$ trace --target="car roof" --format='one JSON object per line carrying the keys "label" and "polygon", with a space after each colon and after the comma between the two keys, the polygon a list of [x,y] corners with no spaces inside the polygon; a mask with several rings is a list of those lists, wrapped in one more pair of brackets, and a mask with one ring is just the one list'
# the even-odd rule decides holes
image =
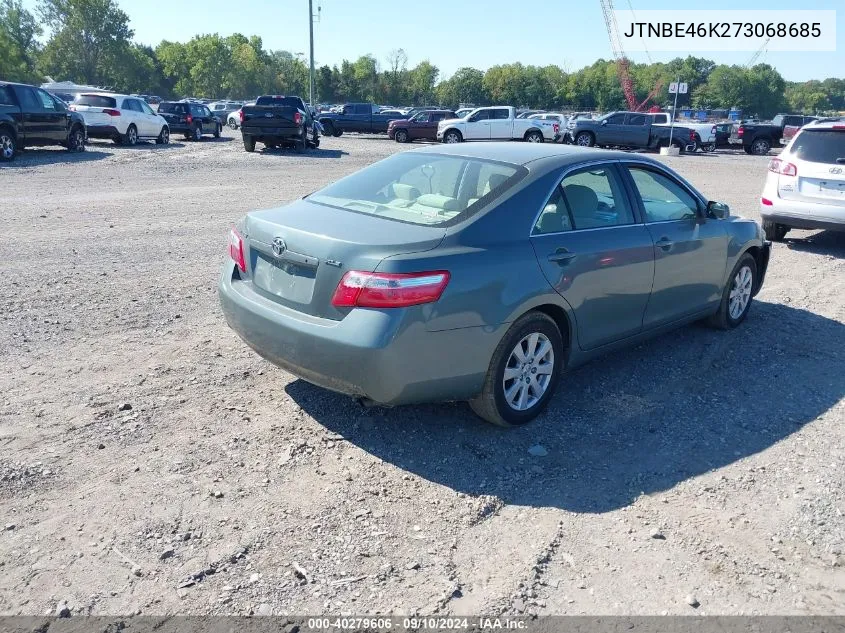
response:
{"label": "car roof", "polygon": [[820,129],[845,129],[845,116],[844,118],[834,121],[830,121],[818,122],[820,121],[811,122],[802,127],[803,130],[807,130],[811,129],[815,130]]}
{"label": "car roof", "polygon": [[549,158],[561,158],[561,165],[601,159],[606,160],[633,159],[645,162],[654,162],[652,159],[625,152],[550,143],[491,142],[465,143],[432,145],[411,150],[413,152],[460,156],[479,159],[506,162],[518,165],[525,165],[534,161]]}

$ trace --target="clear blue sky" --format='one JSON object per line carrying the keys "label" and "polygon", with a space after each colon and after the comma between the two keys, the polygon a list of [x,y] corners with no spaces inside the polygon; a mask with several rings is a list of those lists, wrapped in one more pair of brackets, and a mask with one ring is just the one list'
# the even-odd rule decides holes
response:
{"label": "clear blue sky", "polygon": [[[320,23],[315,25],[315,58],[318,65],[339,63],[344,58],[353,60],[362,55],[373,54],[383,66],[388,52],[401,47],[407,52],[409,67],[426,58],[440,68],[443,79],[463,65],[484,69],[497,64],[515,62],[538,65],[557,64],[570,72],[612,55],[598,0],[578,0],[523,2],[516,0],[435,0],[396,2],[381,0],[320,0],[322,14]],[[184,41],[199,33],[260,35],[266,48],[308,53],[307,0],[116,0],[129,17],[137,41],[155,46],[162,39]],[[833,53],[768,52],[759,59],[775,66],[786,79],[794,81],[845,76],[845,4],[840,0],[717,0],[690,4],[671,0],[630,0],[634,10],[681,8],[738,9],[837,9],[837,51]],[[753,52],[722,52],[692,53],[726,64],[746,64]],[[654,61],[667,61],[686,52],[651,54]],[[646,53],[630,53],[632,61],[647,62]],[[628,0],[615,0],[616,9],[628,9]],[[27,5],[34,6],[37,0],[24,0]]]}

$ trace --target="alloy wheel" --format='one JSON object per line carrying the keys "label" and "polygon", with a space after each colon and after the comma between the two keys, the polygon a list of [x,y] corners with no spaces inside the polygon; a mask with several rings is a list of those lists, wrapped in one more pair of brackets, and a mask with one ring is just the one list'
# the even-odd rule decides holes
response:
{"label": "alloy wheel", "polygon": [[13,158],[15,149],[14,140],[9,134],[5,133],[0,134],[0,156],[7,161]]}
{"label": "alloy wheel", "polygon": [[753,279],[753,275],[749,266],[743,266],[735,275],[731,288],[729,298],[729,314],[731,318],[735,320],[741,317],[749,303],[752,293]]}
{"label": "alloy wheel", "polygon": [[524,411],[536,405],[549,388],[555,364],[554,350],[551,341],[541,332],[533,332],[520,340],[512,350],[505,366],[502,383],[505,399],[509,407],[517,411]]}

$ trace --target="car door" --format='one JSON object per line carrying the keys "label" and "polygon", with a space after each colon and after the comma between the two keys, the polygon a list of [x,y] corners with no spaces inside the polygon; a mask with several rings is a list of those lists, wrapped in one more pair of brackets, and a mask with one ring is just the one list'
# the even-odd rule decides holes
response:
{"label": "car door", "polygon": [[124,133],[128,131],[129,125],[134,125],[139,136],[144,136],[144,125],[140,115],[141,113],[140,106],[136,106],[135,99],[131,98],[124,98],[119,105],[121,115],[122,123],[124,123]]}
{"label": "car door", "polygon": [[431,114],[427,112],[421,112],[414,116],[410,121],[408,127],[409,139],[425,138],[426,134],[425,129],[431,125]]}
{"label": "car door", "polygon": [[40,142],[48,138],[47,121],[47,113],[43,111],[40,100],[34,88],[26,86],[13,86],[20,106],[22,111],[22,126],[26,140]]}
{"label": "car door", "polygon": [[513,119],[510,118],[510,110],[507,108],[492,108],[490,116],[490,139],[509,140],[513,137]]}
{"label": "car door", "polygon": [[616,113],[603,120],[601,126],[597,140],[597,144],[608,145],[627,145],[628,141],[624,124],[626,116],[625,113]]}
{"label": "car door", "polygon": [[146,123],[146,126],[149,131],[148,134],[150,137],[159,135],[163,126],[163,123],[158,116],[147,103],[143,101],[139,101],[139,104],[142,110],[142,115]]}
{"label": "car door", "polygon": [[35,91],[38,97],[41,108],[45,131],[45,138],[58,142],[64,142],[67,138],[66,121],[67,123],[66,111],[64,108],[60,109],[52,96],[48,92],[36,87]]}
{"label": "car door", "polygon": [[532,228],[531,241],[540,266],[548,281],[574,310],[579,344],[582,349],[592,349],[637,334],[642,328],[643,317],[649,300],[654,273],[654,246],[649,232],[639,219],[635,204],[630,199],[617,166],[613,163],[602,161],[564,171]]}
{"label": "car door", "polygon": [[490,118],[491,114],[490,109],[480,109],[470,117],[464,127],[463,136],[465,140],[488,140],[491,138],[490,133]]}
{"label": "car door", "polygon": [[644,317],[643,326],[647,329],[675,321],[717,305],[721,299],[726,270],[728,239],[724,226],[719,220],[706,218],[704,204],[688,187],[672,174],[656,166],[628,162],[623,168],[654,244],[655,269],[653,290]]}
{"label": "car door", "polygon": [[645,147],[648,143],[650,128],[650,122],[647,115],[638,113],[629,113],[626,118],[623,135],[625,136],[627,145],[638,147]]}

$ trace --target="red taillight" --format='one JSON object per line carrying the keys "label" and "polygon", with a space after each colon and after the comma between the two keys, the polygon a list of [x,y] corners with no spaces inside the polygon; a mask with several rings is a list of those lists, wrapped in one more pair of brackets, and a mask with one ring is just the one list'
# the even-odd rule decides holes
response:
{"label": "red taillight", "polygon": [[695,141],[696,133],[694,130],[690,129],[689,139],[694,142]]}
{"label": "red taillight", "polygon": [[786,162],[778,158],[773,158],[769,163],[768,169],[772,172],[786,176],[797,176],[797,168],[794,164]]}
{"label": "red taillight", "polygon": [[745,131],[743,126],[739,126],[737,130],[737,135],[738,137],[742,137],[744,135],[744,131]]}
{"label": "red taillight", "polygon": [[237,265],[242,272],[246,272],[246,267],[244,251],[243,239],[236,229],[232,228],[229,235],[229,256]]}
{"label": "red taillight", "polygon": [[244,114],[242,110],[239,110],[239,118],[241,123],[243,123],[244,119]]}
{"label": "red taillight", "polygon": [[766,198],[761,198],[761,203],[766,206],[773,206],[773,202],[770,200]]}
{"label": "red taillight", "polygon": [[294,123],[297,125],[301,125],[302,121],[302,117],[301,113],[297,112],[294,115]]}
{"label": "red taillight", "polygon": [[343,276],[332,298],[332,305],[339,307],[395,308],[435,302],[439,299],[450,279],[450,273],[446,271],[435,271],[416,273],[374,273],[358,271],[349,271]]}
{"label": "red taillight", "polygon": [[186,122],[189,124],[191,124],[193,120],[193,118],[191,114],[188,114],[186,117]]}
{"label": "red taillight", "polygon": [[116,117],[121,115],[121,111],[114,109],[104,109],[103,108],[102,113],[107,115],[109,116]]}
{"label": "red taillight", "polygon": [[553,126],[553,131],[556,135],[558,133],[560,128],[559,123],[554,123]]}

